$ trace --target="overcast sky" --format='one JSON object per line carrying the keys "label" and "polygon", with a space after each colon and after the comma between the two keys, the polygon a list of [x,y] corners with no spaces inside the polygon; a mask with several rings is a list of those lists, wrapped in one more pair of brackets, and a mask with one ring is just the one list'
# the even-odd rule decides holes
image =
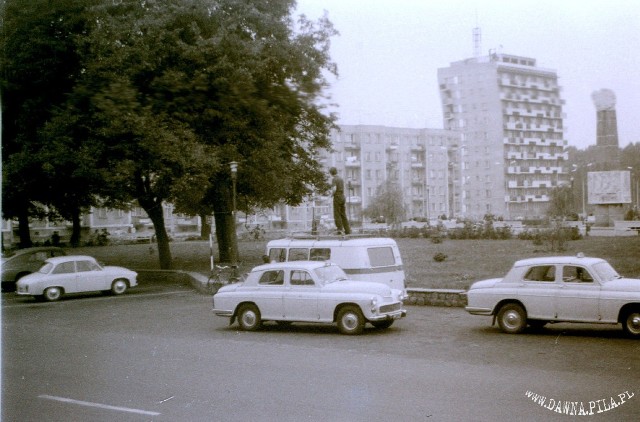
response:
{"label": "overcast sky", "polygon": [[617,99],[616,105],[620,147],[640,140],[640,0],[475,0],[298,0],[298,11],[315,20],[326,10],[331,21],[340,34],[332,39],[331,55],[339,69],[339,78],[332,81],[331,96],[338,105],[339,124],[368,124],[420,128],[443,128],[436,69],[473,56],[472,29],[477,26],[481,29],[482,38],[481,51],[484,56],[491,49],[498,49],[503,53],[536,58],[538,67],[556,70],[563,90],[561,94],[565,102],[565,137],[570,145],[583,149],[596,143],[596,112],[591,97],[592,92],[604,88],[613,90]]}

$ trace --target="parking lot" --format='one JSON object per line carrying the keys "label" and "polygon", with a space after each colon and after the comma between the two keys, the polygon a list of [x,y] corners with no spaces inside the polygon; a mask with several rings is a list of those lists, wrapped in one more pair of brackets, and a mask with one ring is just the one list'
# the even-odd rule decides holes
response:
{"label": "parking lot", "polygon": [[[640,376],[637,341],[626,339],[618,326],[555,325],[541,331],[508,336],[490,325],[490,318],[470,316],[460,308],[408,307],[409,316],[383,332],[368,327],[360,337],[341,336],[334,325],[295,324],[287,328],[268,323],[260,332],[248,333],[211,314],[210,298],[185,287],[166,287],[129,293],[120,297],[92,295],[64,299],[57,303],[42,303],[3,294],[3,389],[2,420],[68,420],[390,420],[512,420],[515,413],[519,420],[538,420],[563,416],[532,401],[527,391],[552,399],[588,404],[627,392],[634,395]],[[640,399],[632,396],[619,407],[593,414],[595,418],[629,420],[640,411]]]}

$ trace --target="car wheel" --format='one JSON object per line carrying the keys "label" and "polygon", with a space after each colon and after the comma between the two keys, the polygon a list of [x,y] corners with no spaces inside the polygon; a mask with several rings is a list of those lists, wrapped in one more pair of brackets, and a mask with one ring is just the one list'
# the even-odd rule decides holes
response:
{"label": "car wheel", "polygon": [[112,282],[111,291],[114,295],[120,295],[126,292],[128,286],[126,281],[122,279],[119,279]]}
{"label": "car wheel", "polygon": [[340,332],[349,335],[356,335],[362,333],[365,324],[365,320],[360,309],[358,307],[350,306],[345,306],[339,311],[337,321]]}
{"label": "car wheel", "polygon": [[261,326],[262,322],[261,317],[259,310],[255,305],[251,304],[246,304],[241,307],[238,312],[238,322],[241,328],[246,331],[253,331],[258,330]]}
{"label": "car wheel", "polygon": [[522,306],[514,303],[510,303],[501,307],[497,317],[499,326],[503,332],[511,334],[521,333],[526,326],[526,314]]}
{"label": "car wheel", "polygon": [[382,321],[373,322],[371,323],[375,328],[380,329],[386,329],[392,326],[394,322],[394,320],[384,320]]}
{"label": "car wheel", "polygon": [[623,321],[623,326],[624,330],[629,336],[634,337],[640,337],[640,310],[634,310],[628,313],[627,313]]}
{"label": "car wheel", "polygon": [[52,301],[56,301],[60,299],[63,293],[61,288],[59,287],[50,287],[45,290],[43,295],[45,300],[52,302]]}

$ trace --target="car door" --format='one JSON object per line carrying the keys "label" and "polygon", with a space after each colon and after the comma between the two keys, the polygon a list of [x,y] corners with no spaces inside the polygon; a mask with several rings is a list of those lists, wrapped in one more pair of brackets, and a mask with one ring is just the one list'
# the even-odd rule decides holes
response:
{"label": "car door", "polygon": [[600,301],[601,287],[586,267],[575,265],[564,265],[562,269],[562,281],[561,288],[557,291],[556,306],[556,312],[559,320],[578,321],[596,321],[600,320]]}
{"label": "car door", "polygon": [[284,315],[283,295],[285,290],[284,279],[284,270],[268,270],[263,272],[258,281],[258,287],[252,294],[251,298],[254,300],[260,311],[262,319],[282,319]]}
{"label": "car door", "polygon": [[46,286],[43,286],[43,290],[52,286],[62,287],[66,293],[73,293],[78,291],[77,284],[77,274],[75,270],[75,261],[67,261],[58,264],[46,278]]}
{"label": "car door", "polygon": [[319,321],[318,308],[318,303],[320,287],[315,282],[310,273],[305,270],[291,270],[289,274],[289,283],[287,288],[284,293],[284,300],[285,318],[289,320],[306,321]]}
{"label": "car door", "polygon": [[518,296],[524,305],[529,318],[549,320],[555,319],[555,302],[559,285],[556,281],[556,273],[557,269],[555,265],[532,265],[524,274],[518,290]]}
{"label": "car door", "polygon": [[109,275],[98,265],[94,261],[88,260],[81,260],[76,261],[77,281],[77,285],[78,291],[90,291],[109,290],[111,287],[111,280]]}

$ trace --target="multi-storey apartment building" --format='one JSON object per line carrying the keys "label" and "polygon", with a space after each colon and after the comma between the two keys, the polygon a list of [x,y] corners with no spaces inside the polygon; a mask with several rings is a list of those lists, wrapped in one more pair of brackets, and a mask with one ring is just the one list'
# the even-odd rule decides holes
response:
{"label": "multi-storey apartment building", "polygon": [[437,69],[445,129],[459,132],[461,137],[457,153],[451,155],[456,169],[454,198],[461,203],[454,216],[480,218],[487,213],[510,218],[543,216],[548,206],[551,190],[568,182],[568,171],[564,163],[568,157],[565,151],[566,141],[563,136],[563,101],[560,96],[560,88],[556,71],[537,67],[535,59],[505,54],[492,54],[488,56],[471,58],[453,63],[448,67]]}
{"label": "multi-storey apartment building", "polygon": [[394,184],[402,192],[407,218],[421,217],[435,218],[441,215],[451,216],[459,205],[454,204],[451,193],[455,188],[450,170],[452,158],[449,153],[456,150],[460,137],[458,133],[440,129],[419,129],[361,125],[341,125],[339,129],[332,132],[332,141],[333,151],[320,159],[326,168],[334,166],[345,181],[347,190],[347,212],[352,220],[361,221],[363,211],[374,200],[378,187],[387,182]]}

